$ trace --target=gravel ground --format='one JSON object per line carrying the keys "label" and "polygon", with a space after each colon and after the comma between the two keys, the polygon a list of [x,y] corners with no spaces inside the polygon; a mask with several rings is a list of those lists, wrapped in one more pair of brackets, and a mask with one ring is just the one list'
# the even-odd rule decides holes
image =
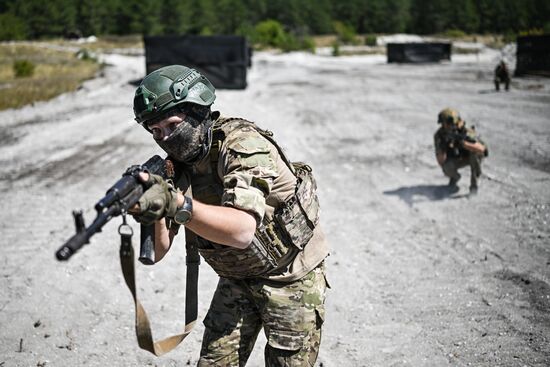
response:
{"label": "gravel ground", "polygon": [[[245,117],[272,131],[293,160],[310,161],[319,180],[323,226],[333,249],[327,261],[331,288],[327,301],[327,317],[318,365],[332,366],[550,366],[550,190],[550,79],[532,77],[513,80],[510,93],[492,91],[492,71],[502,53],[486,49],[481,55],[457,55],[450,63],[418,65],[387,64],[382,56],[353,56],[337,58],[297,53],[286,54],[256,53],[249,75],[249,87],[243,91],[219,91],[215,107],[227,115]],[[115,219],[68,263],[58,263],[53,253],[73,232],[71,209],[84,209],[88,223],[93,217],[93,205],[129,165],[143,162],[150,156],[160,152],[147,133],[132,122],[133,83],[144,75],[144,57],[106,54],[107,67],[101,76],[84,84],[79,91],[19,109],[0,112],[0,182],[2,209],[0,219],[2,255],[0,275],[0,366],[183,366],[197,363],[203,328],[201,322],[181,346],[160,359],[138,349],[133,329],[133,305],[119,269],[117,227],[121,221]],[[475,125],[490,146],[490,156],[484,161],[479,196],[468,197],[469,172],[464,172],[459,192],[451,195],[445,190],[446,180],[435,162],[432,141],[438,111],[447,106],[457,108],[469,125]],[[155,267],[138,267],[138,290],[158,338],[183,330],[185,275],[184,242],[181,238],[168,256]],[[200,276],[199,317],[204,317],[218,277],[203,263]],[[260,336],[248,366],[263,366],[264,336]]]}

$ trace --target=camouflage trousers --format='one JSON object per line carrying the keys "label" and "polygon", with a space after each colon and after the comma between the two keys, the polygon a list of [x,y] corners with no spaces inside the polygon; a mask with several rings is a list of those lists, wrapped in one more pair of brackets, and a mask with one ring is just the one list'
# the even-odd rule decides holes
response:
{"label": "camouflage trousers", "polygon": [[324,319],[324,304],[327,285],[325,275],[324,263],[322,263],[304,277],[291,283],[278,283],[258,278],[243,280],[220,279],[207,315],[204,320],[205,330],[198,366],[244,366],[249,358],[259,332],[263,326],[267,341],[264,352],[266,366],[314,366],[318,354],[321,338],[321,329]]}
{"label": "camouflage trousers", "polygon": [[510,79],[506,79],[502,78],[502,79],[497,77],[497,78],[494,79],[495,89],[497,91],[501,90],[500,89],[500,83],[503,83],[505,87],[505,90],[508,91],[509,89],[510,83]]}
{"label": "camouflage trousers", "polygon": [[458,173],[458,169],[470,166],[471,171],[470,180],[470,187],[477,187],[478,179],[481,174],[481,165],[482,157],[477,154],[469,152],[466,156],[454,157],[450,157],[446,160],[442,166],[442,170],[447,177],[453,178],[458,180],[460,178],[460,174]]}

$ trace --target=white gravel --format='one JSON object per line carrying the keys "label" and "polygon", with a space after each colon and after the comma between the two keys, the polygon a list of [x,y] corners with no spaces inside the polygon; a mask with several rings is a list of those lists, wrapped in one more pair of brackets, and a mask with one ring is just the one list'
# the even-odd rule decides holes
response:
{"label": "white gravel", "polygon": [[[245,117],[272,131],[293,159],[311,162],[318,179],[322,209],[322,224],[333,248],[327,261],[331,286],[319,363],[325,366],[546,366],[550,364],[550,247],[550,190],[550,80],[536,77],[513,79],[510,93],[494,93],[491,73],[502,52],[484,48],[480,54],[453,55],[451,63],[416,65],[385,64],[385,56],[353,56],[336,58],[302,53],[280,54],[256,52],[249,75],[249,87],[243,91],[220,91],[214,107],[229,115]],[[203,328],[200,323],[181,347],[159,359],[138,349],[133,330],[133,306],[118,269],[117,218],[67,263],[55,262],[53,252],[74,232],[70,210],[83,208],[89,224],[95,203],[130,164],[140,163],[159,151],[148,134],[132,121],[133,82],[144,75],[144,57],[106,55],[105,75],[86,83],[79,91],[19,109],[0,112],[0,166],[2,255],[0,275],[0,366],[131,366],[140,365],[183,366],[197,362]],[[435,162],[432,144],[437,112],[448,105],[458,109],[469,124],[474,124],[490,145],[490,156],[484,163],[479,196],[467,198],[468,172],[464,172],[458,194],[445,195],[446,180]],[[151,268],[138,268],[139,292],[152,320],[156,338],[182,329],[185,273],[184,247],[181,239],[163,262]],[[201,265],[199,318],[205,315],[217,277],[205,264]],[[248,365],[262,366],[264,339],[261,335]]]}

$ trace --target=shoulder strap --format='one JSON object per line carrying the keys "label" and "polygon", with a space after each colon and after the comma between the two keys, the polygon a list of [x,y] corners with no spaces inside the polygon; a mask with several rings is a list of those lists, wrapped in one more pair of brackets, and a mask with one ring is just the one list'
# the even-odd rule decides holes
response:
{"label": "shoulder strap", "polygon": [[234,121],[239,121],[250,126],[266,139],[273,145],[275,146],[279,154],[285,163],[289,168],[294,175],[296,175],[295,169],[293,165],[277,142],[273,138],[273,132],[269,130],[263,129],[257,126],[255,123],[242,118],[220,118],[214,128],[214,132],[219,134],[223,134],[221,140],[223,140],[228,133],[223,130],[222,126],[227,123]]}
{"label": "shoulder strap", "polygon": [[198,275],[199,257],[196,245],[196,241],[191,240],[195,235],[190,231],[185,228],[186,240],[186,249],[187,253],[186,260],[187,265],[186,280],[185,315],[185,327],[183,332],[179,334],[171,336],[157,342],[153,341],[152,333],[149,321],[145,310],[137,298],[135,274],[134,250],[131,241],[132,234],[121,234],[120,259],[125,282],[129,289],[133,297],[135,306],[135,329],[139,347],[150,352],[156,356],[160,356],[170,351],[180,344],[189,334],[194,326],[197,318],[198,292]]}

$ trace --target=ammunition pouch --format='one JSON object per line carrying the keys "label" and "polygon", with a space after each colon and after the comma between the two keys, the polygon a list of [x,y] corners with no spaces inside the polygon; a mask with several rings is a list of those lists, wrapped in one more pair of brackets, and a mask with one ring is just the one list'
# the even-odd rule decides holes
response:
{"label": "ammunition pouch", "polygon": [[295,193],[291,198],[275,211],[274,218],[275,221],[283,231],[291,244],[300,250],[307,244],[313,235],[313,231],[319,220],[319,204],[316,192],[316,183],[311,171],[311,167],[301,162],[292,162],[298,181]]}

